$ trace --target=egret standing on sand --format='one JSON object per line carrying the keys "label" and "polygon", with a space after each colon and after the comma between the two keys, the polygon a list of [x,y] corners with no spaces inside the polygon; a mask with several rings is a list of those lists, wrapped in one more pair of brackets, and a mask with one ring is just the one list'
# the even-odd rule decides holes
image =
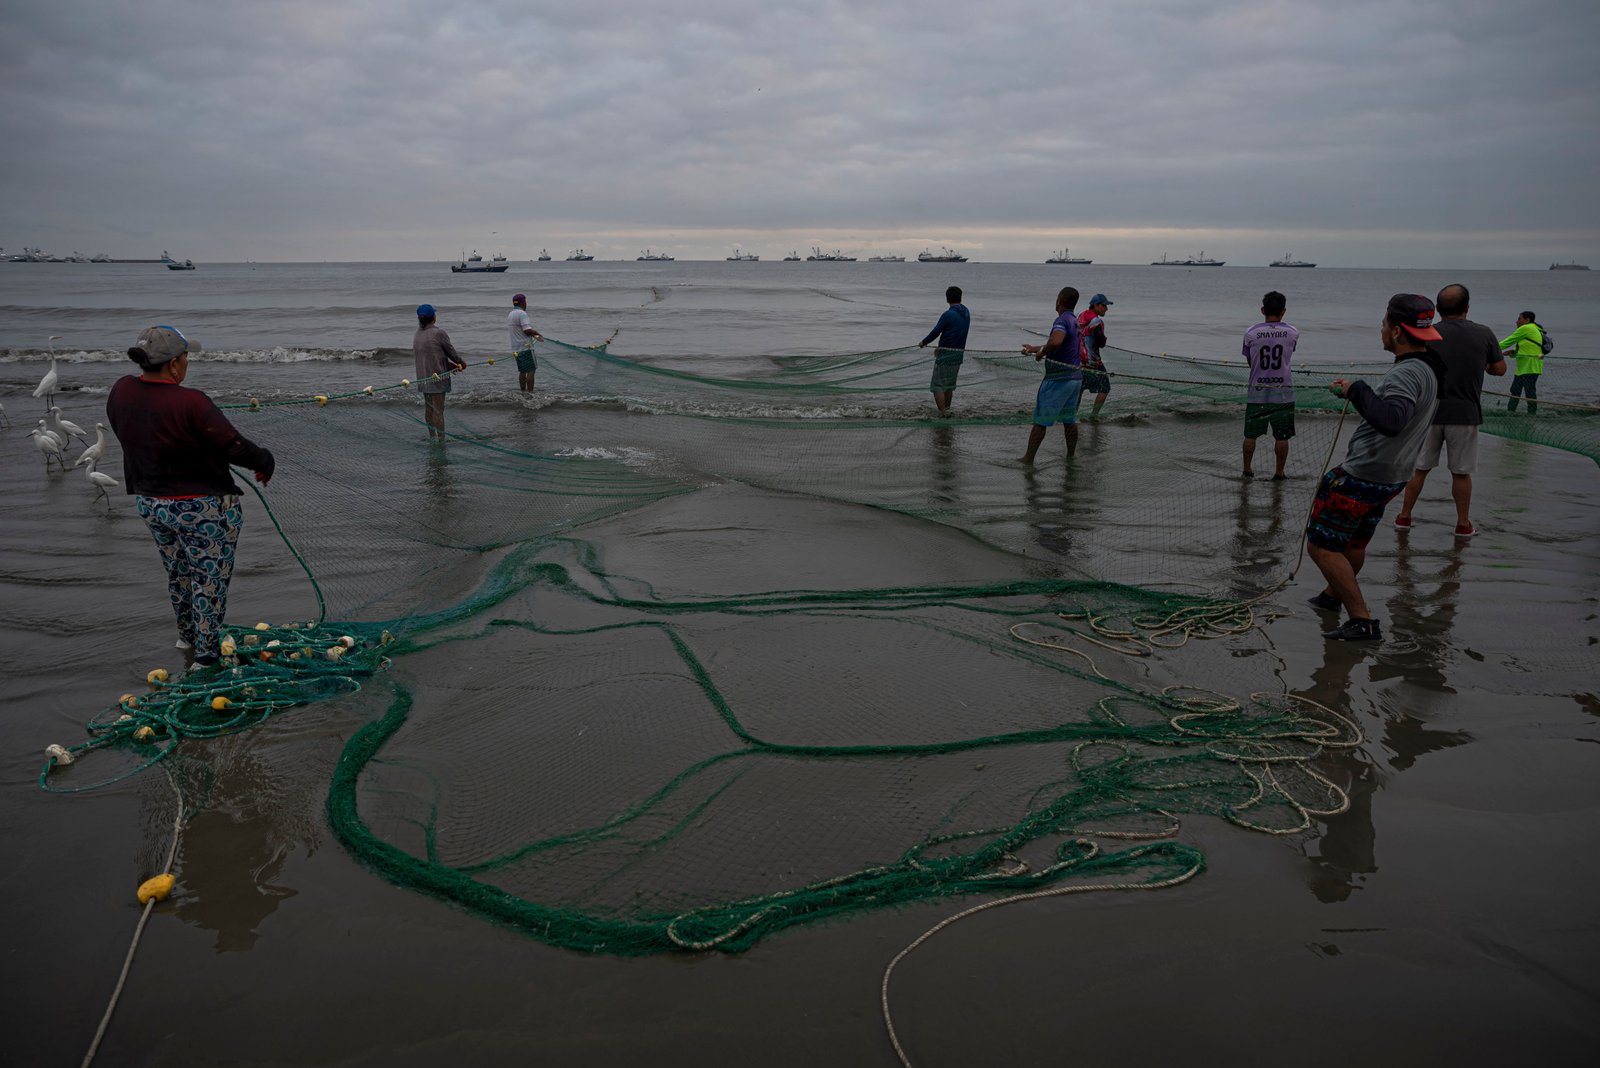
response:
{"label": "egret standing on sand", "polygon": [[45,457],[47,473],[52,458],[56,459],[61,465],[64,471],[64,462],[61,456],[62,448],[54,436],[47,431],[37,428],[29,432],[35,440],[35,445]]}
{"label": "egret standing on sand", "polygon": [[124,376],[113,385],[107,403],[108,422],[122,445],[125,484],[156,543],[167,573],[169,594],[178,625],[178,648],[192,648],[195,665],[214,665],[219,658],[226,601],[242,519],[241,490],[232,479],[230,463],[254,470],[257,481],[267,484],[276,466],[272,454],[241,435],[205,393],[183,386],[191,352],[201,348],[171,326],[156,326],[143,331],[127,355],[142,368],[140,376]]}
{"label": "egret standing on sand", "polygon": [[51,365],[49,371],[45,374],[32,394],[36,398],[44,398],[47,408],[51,406],[53,395],[58,383],[58,376],[56,368],[56,359],[53,348],[53,341],[62,339],[61,335],[51,335],[48,340]]}
{"label": "egret standing on sand", "polygon": [[86,477],[96,487],[98,495],[105,497],[109,513],[111,506],[109,491],[121,485],[116,480],[105,474],[98,472],[92,462]]}
{"label": "egret standing on sand", "polygon": [[96,443],[86,448],[74,464],[75,468],[87,464],[92,467],[100,460],[104,453],[106,441],[105,434],[105,423],[96,422],[95,426],[97,437]]}
{"label": "egret standing on sand", "polygon": [[48,411],[49,429],[61,439],[64,445],[70,442],[71,437],[77,437],[81,439],[87,444],[87,433],[75,423],[66,420],[61,417],[61,408],[52,405]]}

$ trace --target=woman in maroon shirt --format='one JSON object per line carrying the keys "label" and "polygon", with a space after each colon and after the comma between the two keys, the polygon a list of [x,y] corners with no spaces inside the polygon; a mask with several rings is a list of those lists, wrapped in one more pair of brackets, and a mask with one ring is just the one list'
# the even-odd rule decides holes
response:
{"label": "woman in maroon shirt", "polygon": [[124,376],[112,387],[107,403],[108,420],[122,447],[125,482],[158,547],[169,578],[169,592],[179,628],[178,648],[193,650],[194,664],[205,665],[217,662],[236,543],[242,524],[241,489],[232,479],[230,463],[251,469],[260,483],[267,484],[275,468],[272,454],[243,437],[204,393],[183,386],[191,352],[201,348],[171,326],[155,326],[144,331],[127,354],[143,371],[139,376]]}

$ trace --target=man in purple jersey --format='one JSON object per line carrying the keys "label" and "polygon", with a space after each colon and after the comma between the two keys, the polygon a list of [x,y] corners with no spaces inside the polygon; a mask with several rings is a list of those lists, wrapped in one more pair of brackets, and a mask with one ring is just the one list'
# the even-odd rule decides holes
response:
{"label": "man in purple jersey", "polygon": [[1270,428],[1274,439],[1275,469],[1273,480],[1284,480],[1290,439],[1295,436],[1294,402],[1291,361],[1299,337],[1296,328],[1282,321],[1286,308],[1286,297],[1273,290],[1263,296],[1261,310],[1264,321],[1248,329],[1244,335],[1242,353],[1250,368],[1243,442],[1243,478],[1253,478],[1253,457],[1257,439]]}

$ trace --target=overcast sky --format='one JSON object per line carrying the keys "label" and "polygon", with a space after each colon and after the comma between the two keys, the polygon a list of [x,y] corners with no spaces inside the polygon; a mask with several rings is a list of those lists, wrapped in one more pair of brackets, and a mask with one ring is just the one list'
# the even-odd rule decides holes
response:
{"label": "overcast sky", "polygon": [[1096,2],[751,0],[453,0],[9,0],[0,48],[0,245],[128,256],[172,254],[201,260],[446,260],[471,247],[528,259],[544,246],[559,258],[580,244],[601,258],[631,257],[647,246],[687,259],[722,258],[736,242],[768,259],[816,244],[864,255],[950,244],[978,260],[1038,260],[1063,245],[1100,262],[1137,262],[1204,251],[1233,263],[1262,263],[1283,253],[1340,266],[1542,267],[1554,259],[1600,260],[1599,5],[1595,0],[1337,0],[1100,0]]}

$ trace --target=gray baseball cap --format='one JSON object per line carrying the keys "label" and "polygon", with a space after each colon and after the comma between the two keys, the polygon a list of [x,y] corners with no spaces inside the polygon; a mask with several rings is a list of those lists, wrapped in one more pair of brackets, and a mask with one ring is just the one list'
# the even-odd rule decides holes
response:
{"label": "gray baseball cap", "polygon": [[203,349],[199,342],[187,338],[176,328],[164,324],[145,329],[139,336],[135,346],[146,354],[146,363],[153,365],[164,364],[186,353],[198,352]]}

